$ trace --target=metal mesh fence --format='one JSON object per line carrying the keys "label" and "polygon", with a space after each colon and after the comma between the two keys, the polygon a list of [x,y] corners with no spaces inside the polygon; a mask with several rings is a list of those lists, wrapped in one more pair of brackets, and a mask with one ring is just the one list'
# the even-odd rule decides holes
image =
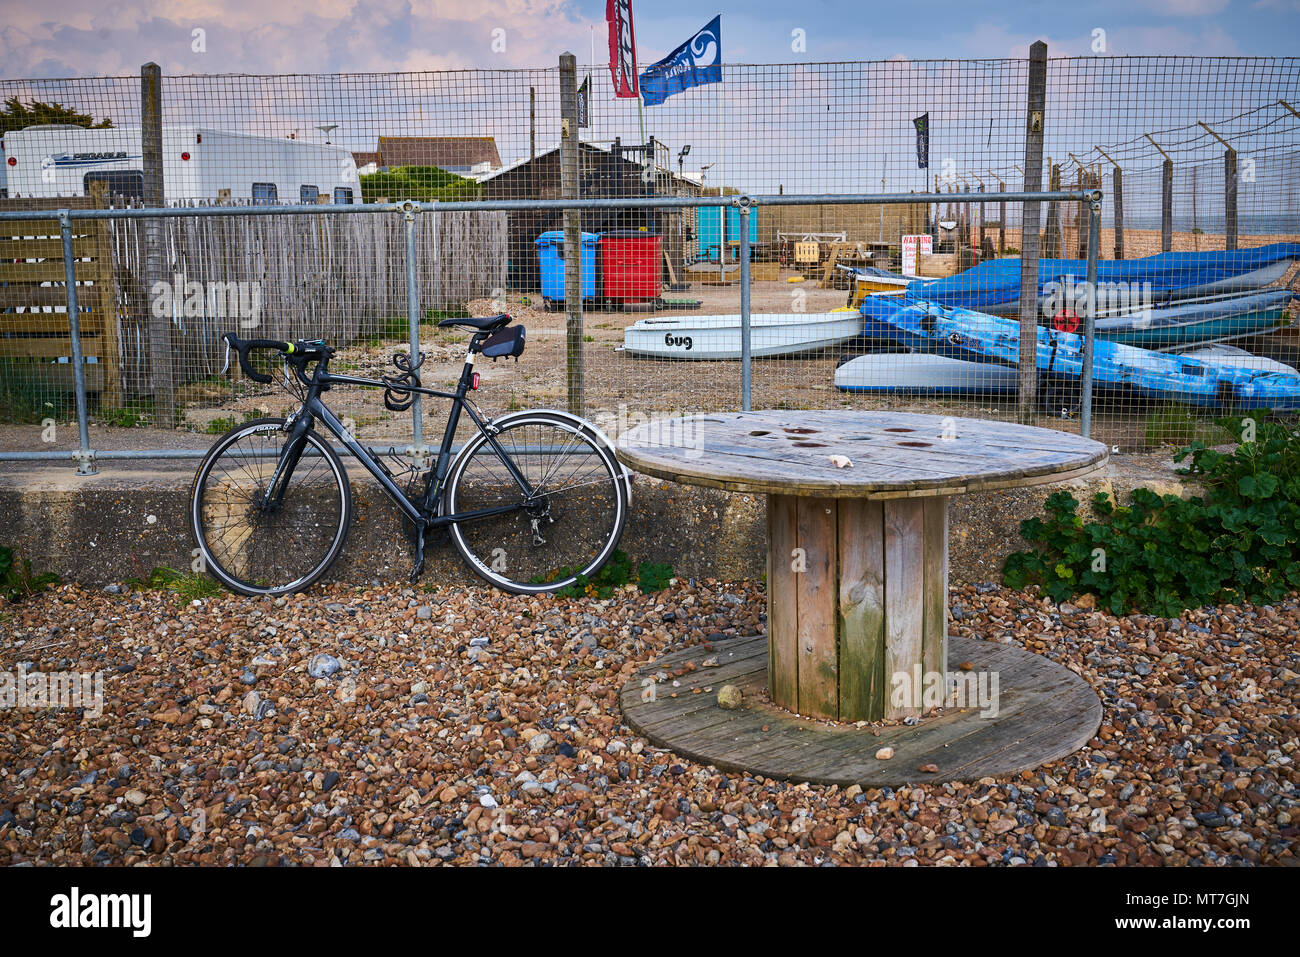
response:
{"label": "metal mesh fence", "polygon": [[[645,416],[740,407],[741,232],[747,233],[753,408],[911,408],[973,416],[1016,417],[1021,202],[836,203],[841,194],[986,193],[1026,189],[1102,190],[1099,287],[1086,289],[1087,204],[1040,203],[1038,423],[1077,430],[1084,313],[1095,302],[1097,335],[1094,436],[1126,449],[1197,438],[1208,416],[1237,405],[1300,406],[1300,344],[1291,297],[1300,253],[1300,59],[1091,57],[1048,61],[1041,178],[1024,176],[1029,60],[921,61],[724,65],[721,79],[646,107],[614,96],[606,67],[578,67],[576,196],[586,199],[778,194],[825,196],[824,203],[581,211],[581,317],[567,294],[563,211],[525,204],[565,196],[560,69],[357,75],[162,77],[157,139],[142,107],[149,84],[138,77],[3,82],[5,209],[147,205],[158,167],[166,205],[366,204],[481,200],[514,208],[425,211],[416,216],[420,335],[426,386],[450,385],[459,369],[465,335],[435,324],[458,314],[509,311],[529,328],[529,348],[518,362],[487,364],[480,399],[488,411],[567,404],[575,352],[581,352],[583,412],[616,432]],[[403,215],[376,207],[374,213],[81,222],[75,250],[96,445],[205,444],[205,433],[290,402],[283,393],[217,377],[224,330],[282,338],[327,338],[340,349],[335,370],[378,374],[409,340]],[[29,448],[44,419],[66,420],[72,409],[58,229],[0,223],[0,413],[7,449]],[[365,441],[399,444],[411,437],[410,417],[385,411],[377,395],[348,390],[329,397]],[[914,120],[927,117],[924,169]],[[439,408],[426,405],[427,431],[438,429]]]}

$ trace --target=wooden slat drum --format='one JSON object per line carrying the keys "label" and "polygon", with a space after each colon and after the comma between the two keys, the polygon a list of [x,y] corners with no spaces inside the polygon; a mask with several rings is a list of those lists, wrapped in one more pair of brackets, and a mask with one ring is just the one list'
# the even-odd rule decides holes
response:
{"label": "wooden slat drum", "polygon": [[619,438],[619,457],[635,471],[676,481],[768,496],[768,692],[774,702],[796,714],[847,721],[891,719],[920,714],[924,703],[892,692],[895,687],[917,687],[912,675],[947,671],[948,498],[971,491],[1040,484],[1093,473],[1107,464],[1106,446],[1071,434],[1008,423],[894,412],[764,412],[703,415],[639,426]]}

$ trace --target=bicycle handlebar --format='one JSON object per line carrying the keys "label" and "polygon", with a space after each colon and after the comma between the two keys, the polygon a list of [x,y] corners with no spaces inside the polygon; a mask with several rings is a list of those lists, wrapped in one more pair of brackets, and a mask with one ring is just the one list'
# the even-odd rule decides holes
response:
{"label": "bicycle handlebar", "polygon": [[229,369],[229,352],[233,348],[238,356],[241,369],[246,376],[254,381],[267,385],[273,381],[271,376],[255,370],[249,361],[249,352],[254,349],[273,349],[286,356],[298,356],[308,360],[312,358],[319,358],[326,348],[322,342],[289,342],[280,340],[256,338],[252,339],[242,339],[233,333],[227,333],[222,336],[227,345],[226,359],[222,369],[222,375]]}

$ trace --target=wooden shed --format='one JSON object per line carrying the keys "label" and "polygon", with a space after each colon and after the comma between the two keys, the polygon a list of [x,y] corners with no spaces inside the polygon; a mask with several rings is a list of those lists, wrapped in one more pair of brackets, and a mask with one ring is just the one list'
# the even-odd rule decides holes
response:
{"label": "wooden shed", "polygon": [[[643,180],[644,165],[615,152],[582,142],[579,146],[579,195],[585,198],[611,198],[698,195],[699,186],[657,165],[650,183]],[[480,179],[486,200],[561,199],[560,152],[558,145],[529,159],[519,161]],[[686,251],[683,238],[695,211],[685,223],[680,210],[611,209],[582,211],[582,229],[587,232],[645,229],[660,234],[667,259],[679,270]],[[541,233],[563,228],[563,214],[560,210],[512,211],[508,213],[509,282],[512,288],[530,292],[539,288],[538,260],[534,242]]]}

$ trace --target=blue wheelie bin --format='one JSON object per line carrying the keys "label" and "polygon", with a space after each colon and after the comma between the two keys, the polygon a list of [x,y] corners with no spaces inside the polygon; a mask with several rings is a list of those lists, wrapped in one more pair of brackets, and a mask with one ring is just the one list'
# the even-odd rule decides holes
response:
{"label": "blue wheelie bin", "polygon": [[[561,229],[541,233],[535,241],[538,253],[541,290],[544,307],[549,309],[561,307],[565,301],[566,277],[564,255],[564,234]],[[583,232],[581,236],[581,286],[583,299],[593,299],[597,294],[597,251],[600,234]]]}

